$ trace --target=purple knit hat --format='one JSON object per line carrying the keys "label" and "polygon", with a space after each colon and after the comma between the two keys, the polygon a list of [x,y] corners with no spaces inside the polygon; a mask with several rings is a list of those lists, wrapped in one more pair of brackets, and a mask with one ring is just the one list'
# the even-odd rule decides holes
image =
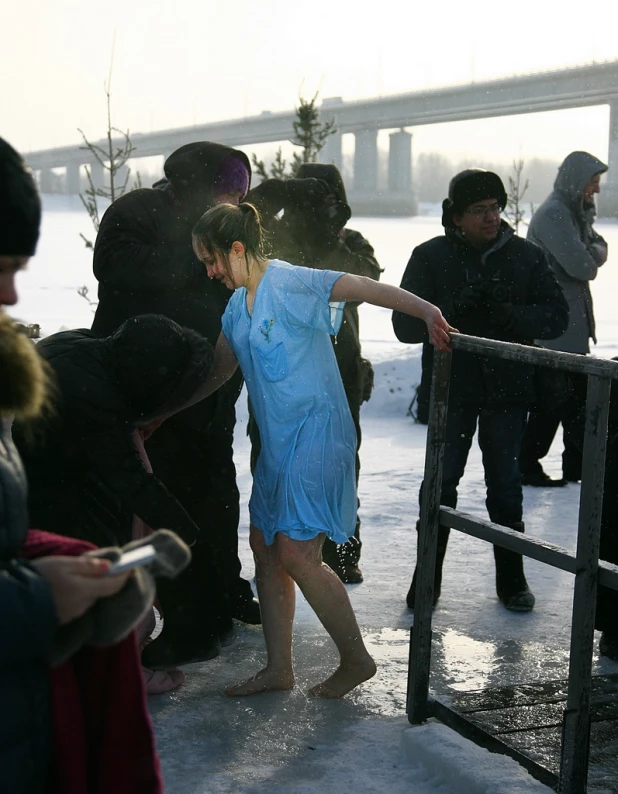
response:
{"label": "purple knit hat", "polygon": [[249,185],[250,176],[248,170],[243,162],[236,156],[230,155],[222,162],[217,171],[214,181],[214,195],[218,196],[234,192],[240,192],[242,198],[246,195]]}

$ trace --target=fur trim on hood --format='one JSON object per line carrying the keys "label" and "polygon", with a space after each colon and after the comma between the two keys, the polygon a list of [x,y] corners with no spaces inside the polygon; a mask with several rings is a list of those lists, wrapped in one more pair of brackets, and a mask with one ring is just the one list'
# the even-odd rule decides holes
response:
{"label": "fur trim on hood", "polygon": [[48,406],[52,392],[51,370],[38,354],[35,346],[17,327],[11,318],[0,310],[0,417],[13,415],[18,419],[30,419],[36,417]]}

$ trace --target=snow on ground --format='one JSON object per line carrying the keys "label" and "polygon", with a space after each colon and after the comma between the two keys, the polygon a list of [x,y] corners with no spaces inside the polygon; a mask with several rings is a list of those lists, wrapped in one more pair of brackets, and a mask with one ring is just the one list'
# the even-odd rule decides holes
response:
{"label": "snow on ground", "polygon": [[[412,616],[404,604],[414,565],[418,490],[423,472],[426,428],[413,423],[405,414],[420,373],[420,348],[401,345],[394,340],[387,311],[365,306],[360,309],[364,351],[376,368],[376,387],[371,401],[363,407],[360,487],[364,584],[348,587],[362,630],[379,667],[377,676],[337,703],[306,698],[307,688],[326,677],[337,662],[334,646],[299,593],[294,645],[298,684],[295,691],[234,700],[222,694],[225,687],[255,672],[265,661],[261,629],[238,625],[236,641],[210,662],[186,667],[187,683],[178,692],[150,699],[168,794],[257,794],[274,790],[287,794],[329,794],[340,790],[400,794],[529,794],[546,790],[513,761],[481,750],[437,722],[411,729],[404,714],[409,634]],[[486,544],[453,531],[445,563],[442,595],[434,614],[431,689],[440,694],[503,685],[567,677],[573,576],[533,561],[526,562],[527,577],[538,601],[534,612],[525,615],[506,612],[495,598],[492,549]],[[96,293],[89,255],[77,233],[88,233],[88,221],[76,200],[56,196],[47,198],[40,251],[21,281],[21,300],[13,315],[42,325],[44,333],[91,324],[92,310],[75,289],[84,284]],[[410,219],[358,219],[354,224],[374,245],[387,282],[398,284],[412,247],[442,231],[437,217]],[[525,488],[525,521],[529,533],[574,550],[579,486],[570,484],[562,490]],[[607,357],[618,354],[618,329],[613,302],[618,279],[610,260],[599,276],[595,295],[599,345],[595,354]],[[240,553],[245,576],[252,578],[254,570],[248,543],[247,503],[251,484],[248,460],[246,399],[243,393],[238,406],[236,458],[241,499]],[[485,492],[479,450],[474,446],[460,490],[460,509],[483,516]],[[610,253],[618,250],[618,224],[603,223],[598,226],[610,243]],[[556,443],[546,461],[546,469],[555,476],[560,471],[560,444]],[[594,672],[618,672],[618,665],[595,656]]]}

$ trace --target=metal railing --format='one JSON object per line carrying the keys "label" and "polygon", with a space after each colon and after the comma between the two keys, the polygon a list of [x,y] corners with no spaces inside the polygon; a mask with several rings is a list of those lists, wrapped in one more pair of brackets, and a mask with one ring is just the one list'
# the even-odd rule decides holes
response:
{"label": "metal railing", "polygon": [[559,794],[585,794],[587,783],[590,731],[590,703],[597,582],[618,591],[618,566],[599,562],[600,531],[611,380],[618,379],[618,362],[458,334],[452,334],[452,349],[587,375],[588,381],[577,546],[575,553],[538,539],[440,505],[447,410],[450,381],[451,354],[435,350],[418,545],[416,595],[409,661],[407,707],[409,721],[413,724],[422,723],[429,715],[429,688],[432,612],[438,529],[440,524],[575,574],[570,649],[567,702],[563,717],[560,771],[558,790]]}

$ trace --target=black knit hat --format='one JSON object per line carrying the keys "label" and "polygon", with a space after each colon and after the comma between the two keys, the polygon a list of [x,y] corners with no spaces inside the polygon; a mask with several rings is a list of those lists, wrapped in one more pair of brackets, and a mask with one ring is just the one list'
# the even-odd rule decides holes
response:
{"label": "black knit hat", "polygon": [[35,252],[39,234],[41,215],[41,204],[35,181],[20,155],[4,140],[0,137],[0,256],[32,256]]}
{"label": "black knit hat", "polygon": [[503,182],[497,174],[483,169],[467,169],[453,176],[449,185],[448,198],[443,201],[442,207],[443,211],[442,224],[445,228],[453,228],[453,215],[464,212],[467,207],[476,202],[488,199],[496,199],[503,210],[507,203],[507,196]]}
{"label": "black knit hat", "polygon": [[208,340],[193,330],[180,326],[168,317],[149,314],[136,316],[126,321],[105,341],[116,378],[140,418],[153,418],[180,407],[187,402],[212,370],[214,351]]}

